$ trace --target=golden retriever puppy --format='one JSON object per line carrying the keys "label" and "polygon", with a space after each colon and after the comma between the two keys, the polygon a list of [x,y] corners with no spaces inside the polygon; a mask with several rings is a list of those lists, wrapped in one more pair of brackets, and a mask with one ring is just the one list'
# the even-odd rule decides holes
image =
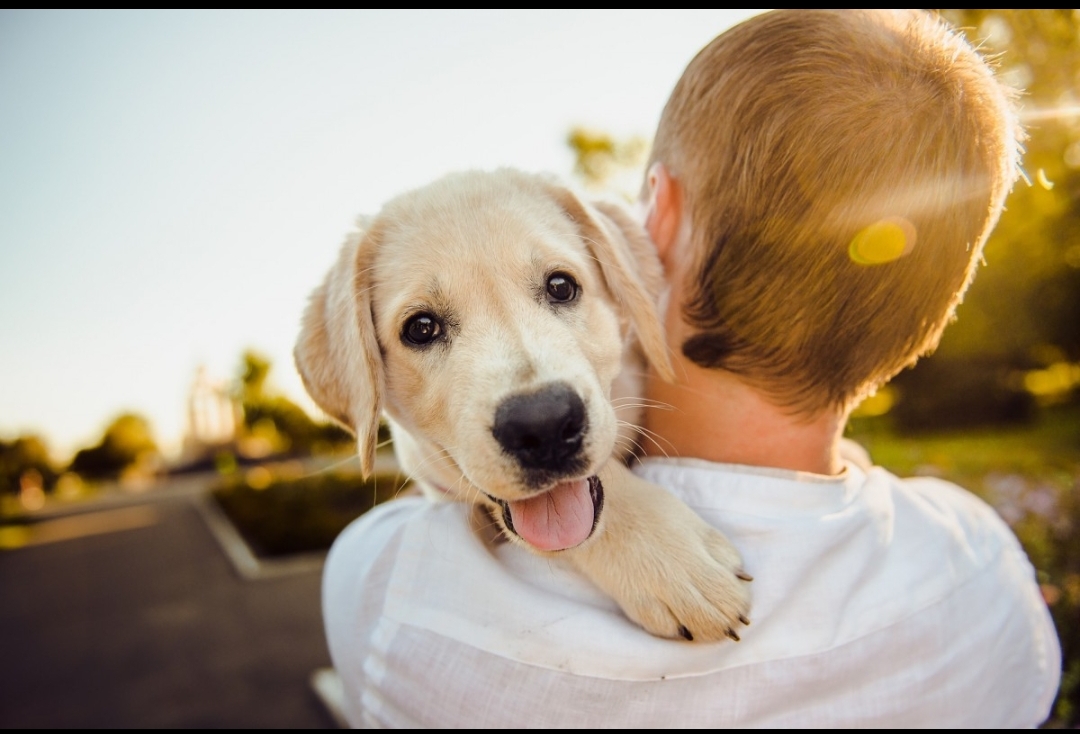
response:
{"label": "golden retriever puppy", "polygon": [[316,404],[355,433],[363,472],[372,471],[380,418],[387,418],[399,462],[430,498],[483,505],[506,537],[540,554],[559,554],[618,602],[627,616],[655,635],[697,640],[738,639],[736,629],[747,622],[749,593],[739,556],[729,542],[671,494],[634,476],[624,465],[636,439],[637,389],[647,359],[662,376],[671,373],[656,303],[662,280],[659,261],[643,230],[619,207],[602,203],[588,204],[548,178],[505,169],[455,174],[395,198],[347,238],[336,263],[310,299],[295,352],[299,373]]}

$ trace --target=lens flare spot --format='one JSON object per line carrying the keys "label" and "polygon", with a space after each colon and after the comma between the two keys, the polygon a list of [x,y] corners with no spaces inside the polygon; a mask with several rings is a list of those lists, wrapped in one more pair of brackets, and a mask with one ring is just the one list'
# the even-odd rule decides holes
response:
{"label": "lens flare spot", "polygon": [[861,265],[878,265],[891,262],[909,253],[914,246],[916,237],[915,228],[908,220],[898,217],[890,217],[873,223],[856,234],[849,246],[849,256],[852,261]]}
{"label": "lens flare spot", "polygon": [[1040,168],[1036,175],[1037,182],[1045,189],[1050,190],[1054,188],[1054,182],[1050,181],[1046,173],[1045,169]]}

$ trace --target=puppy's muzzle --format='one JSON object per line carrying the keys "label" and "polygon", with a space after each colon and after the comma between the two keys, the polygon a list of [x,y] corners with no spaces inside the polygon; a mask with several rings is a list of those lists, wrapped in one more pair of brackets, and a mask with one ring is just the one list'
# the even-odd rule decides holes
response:
{"label": "puppy's muzzle", "polygon": [[524,470],[554,475],[568,475],[582,470],[584,463],[581,456],[584,437],[588,427],[588,421],[584,403],[578,394],[566,383],[556,382],[532,393],[514,395],[504,400],[496,409],[492,433],[503,450],[514,458]]}

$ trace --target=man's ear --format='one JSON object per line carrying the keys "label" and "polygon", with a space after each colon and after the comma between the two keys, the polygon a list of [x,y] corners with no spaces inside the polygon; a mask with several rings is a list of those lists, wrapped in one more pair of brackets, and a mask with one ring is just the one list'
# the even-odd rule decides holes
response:
{"label": "man's ear", "polygon": [[652,165],[648,173],[648,187],[649,193],[645,218],[645,227],[667,272],[672,272],[674,263],[672,261],[676,254],[683,221],[683,194],[681,185],[671,174],[663,163],[657,162]]}

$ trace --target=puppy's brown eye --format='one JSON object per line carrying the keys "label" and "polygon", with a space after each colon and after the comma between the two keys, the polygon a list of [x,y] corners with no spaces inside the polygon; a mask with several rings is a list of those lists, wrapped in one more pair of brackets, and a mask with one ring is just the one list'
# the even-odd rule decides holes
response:
{"label": "puppy's brown eye", "polygon": [[566,303],[572,301],[577,297],[579,289],[575,280],[569,275],[562,273],[555,273],[548,278],[546,286],[546,291],[549,302],[554,303]]}
{"label": "puppy's brown eye", "polygon": [[423,346],[428,344],[441,336],[443,332],[442,324],[430,314],[422,313],[414,316],[407,321],[402,332],[402,337],[407,343],[417,346]]}

